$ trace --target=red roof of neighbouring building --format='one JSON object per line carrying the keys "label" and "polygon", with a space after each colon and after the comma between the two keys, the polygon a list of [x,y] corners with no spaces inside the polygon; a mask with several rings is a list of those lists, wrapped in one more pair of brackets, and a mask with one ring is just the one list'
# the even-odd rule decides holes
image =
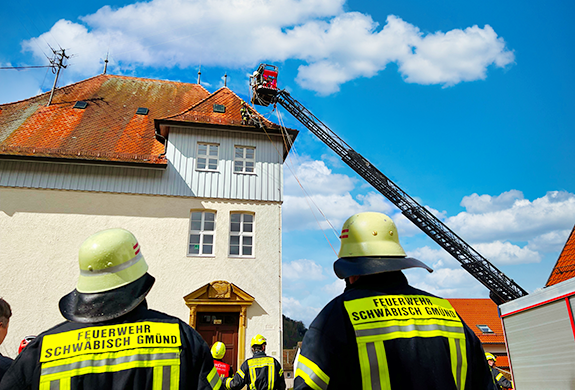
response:
{"label": "red roof of neighbouring building", "polygon": [[[449,301],[464,321],[474,332],[483,344],[496,343],[505,343],[502,324],[498,311],[497,305],[490,299],[472,298],[468,299],[452,298],[448,298]],[[494,333],[483,333],[477,325],[487,325]]]}
{"label": "red roof of neighbouring building", "polygon": [[[52,101],[48,107],[49,92],[18,102],[0,105],[0,158],[19,159],[79,161],[89,162],[129,164],[164,167],[168,164],[163,154],[165,148],[162,137],[157,137],[156,129],[160,134],[160,128],[166,132],[170,124],[198,123],[208,127],[213,124],[219,127],[225,126],[247,131],[264,132],[259,124],[242,125],[240,110],[243,100],[225,87],[212,94],[200,85],[187,83],[102,74],[56,90]],[[250,108],[256,119],[272,132],[279,133],[279,126],[267,120]],[[214,112],[214,104],[225,106],[225,113]],[[83,109],[73,107],[79,101],[87,102],[87,106]],[[148,109],[147,114],[141,115],[136,113],[139,107]],[[294,139],[298,131],[288,130]]]}
{"label": "red roof of neighbouring building", "polygon": [[575,277],[575,227],[574,227],[559,257],[555,266],[552,271],[546,284],[546,287],[551,286],[569,279]]}

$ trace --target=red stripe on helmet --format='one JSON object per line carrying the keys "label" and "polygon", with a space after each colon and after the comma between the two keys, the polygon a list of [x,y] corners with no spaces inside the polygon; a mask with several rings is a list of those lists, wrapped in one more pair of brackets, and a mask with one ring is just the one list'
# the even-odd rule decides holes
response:
{"label": "red stripe on helmet", "polygon": [[341,235],[340,238],[348,238],[348,235]]}
{"label": "red stripe on helmet", "polygon": [[133,247],[134,251],[138,246],[139,245],[137,242]]}
{"label": "red stripe on helmet", "polygon": [[349,232],[349,229],[342,229],[342,233],[346,233]]}
{"label": "red stripe on helmet", "polygon": [[140,251],[140,248],[138,248],[138,249],[135,253],[136,256]]}

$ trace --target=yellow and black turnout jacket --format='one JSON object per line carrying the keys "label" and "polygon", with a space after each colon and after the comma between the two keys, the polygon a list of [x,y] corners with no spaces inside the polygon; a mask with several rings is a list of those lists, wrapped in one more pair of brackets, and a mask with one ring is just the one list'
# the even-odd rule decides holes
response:
{"label": "yellow and black turnout jacket", "polygon": [[268,356],[263,351],[256,351],[252,358],[247,359],[236,373],[233,378],[226,378],[225,385],[228,390],[240,390],[245,384],[248,390],[285,390],[286,386],[282,368],[280,364],[275,358]]}
{"label": "yellow and black turnout jacket", "polygon": [[221,382],[214,366],[209,347],[196,331],[175,317],[148,309],[144,300],[136,309],[117,319],[96,324],[86,324],[66,321],[41,334],[26,347],[8,370],[0,383],[0,390],[78,390],[102,390],[136,389],[140,390],[217,389],[221,387]]}
{"label": "yellow and black turnout jacket", "polygon": [[442,299],[408,285],[407,280],[401,271],[363,276],[327,305],[312,323],[304,338],[297,365],[294,389],[335,390],[339,389],[356,390],[495,390],[494,383],[479,340],[476,336],[463,322],[447,300]]}
{"label": "yellow and black turnout jacket", "polygon": [[498,390],[501,389],[512,389],[513,387],[512,383],[495,367],[491,367],[491,369],[492,375],[498,387]]}

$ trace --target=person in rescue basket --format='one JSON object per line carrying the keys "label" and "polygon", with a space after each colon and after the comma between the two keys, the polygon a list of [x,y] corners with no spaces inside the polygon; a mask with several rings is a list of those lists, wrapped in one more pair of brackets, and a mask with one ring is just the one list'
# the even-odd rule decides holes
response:
{"label": "person in rescue basket", "polygon": [[221,385],[208,346],[197,332],[179,319],[160,312],[148,309],[145,299],[155,280],[147,271],[148,267],[134,234],[124,229],[108,229],[94,234],[84,241],[79,250],[79,264],[80,272],[76,289],[61,299],[59,304],[60,312],[68,320],[39,335],[22,350],[0,383],[0,390],[36,389],[45,390],[61,389],[108,390],[131,389],[218,389]]}
{"label": "person in rescue basket", "polygon": [[225,378],[233,376],[233,371],[232,367],[228,364],[222,361],[222,360],[225,355],[226,351],[226,345],[222,342],[218,341],[212,345],[211,349],[211,353],[214,360],[214,365],[220,378]]}
{"label": "person in rescue basket", "polygon": [[304,338],[297,364],[294,389],[333,390],[337,389],[436,390],[496,390],[479,339],[463,322],[448,301],[410,286],[401,269],[418,267],[433,271],[420,261],[407,257],[399,242],[395,223],[387,216],[381,213],[367,212],[354,215],[345,222],[342,229],[339,259],[333,264],[336,275],[346,281],[345,291],[325,306],[312,323]]}
{"label": "person in rescue basket", "polygon": [[274,358],[265,354],[266,340],[264,336],[258,334],[251,339],[251,346],[253,357],[246,360],[241,366],[233,378],[226,378],[225,385],[228,390],[239,390],[245,385],[251,390],[285,390],[286,386],[282,368],[279,362]]}

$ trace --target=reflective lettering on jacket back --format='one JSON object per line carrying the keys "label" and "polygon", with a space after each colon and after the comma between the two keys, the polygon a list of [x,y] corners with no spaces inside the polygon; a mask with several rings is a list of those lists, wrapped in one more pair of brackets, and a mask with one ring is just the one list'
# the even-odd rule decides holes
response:
{"label": "reflective lettering on jacket back", "polygon": [[369,297],[343,302],[355,332],[358,348],[363,390],[379,389],[384,390],[390,390],[391,387],[384,341],[395,339],[421,337],[425,338],[438,337],[443,337],[448,340],[450,352],[451,368],[456,386],[458,390],[464,390],[467,369],[466,344],[463,324],[448,300],[426,296],[383,295]]}
{"label": "reflective lettering on jacket back", "polygon": [[153,389],[178,389],[180,372],[180,348],[181,344],[179,323],[143,322],[113,325],[89,327],[56,334],[43,336],[40,360],[41,365],[40,390],[70,389],[71,377],[89,374],[109,373],[138,368],[153,368]]}

